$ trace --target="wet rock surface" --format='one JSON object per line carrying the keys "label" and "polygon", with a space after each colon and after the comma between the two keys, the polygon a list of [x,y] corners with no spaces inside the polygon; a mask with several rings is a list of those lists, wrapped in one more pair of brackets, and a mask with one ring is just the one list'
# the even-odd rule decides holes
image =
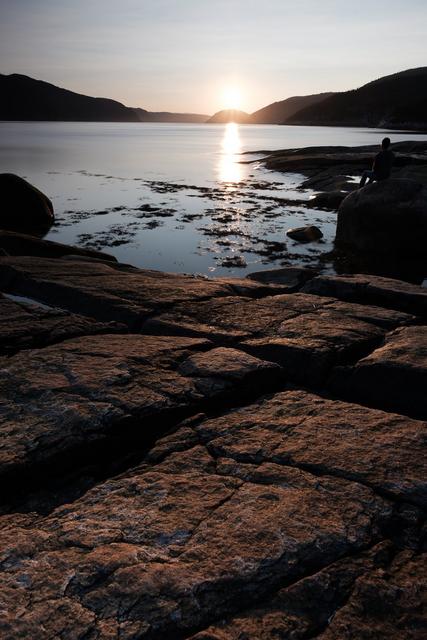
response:
{"label": "wet rock surface", "polygon": [[262,640],[319,638],[421,640],[427,629],[425,581],[425,519],[427,504],[425,441],[427,410],[425,403],[426,361],[425,289],[376,276],[322,276],[308,270],[258,274],[251,280],[210,279],[148,271],[69,256],[66,260],[29,257],[0,257],[0,329],[2,350],[0,388],[1,474],[0,635],[4,638],[90,640],[121,638],[128,640]]}

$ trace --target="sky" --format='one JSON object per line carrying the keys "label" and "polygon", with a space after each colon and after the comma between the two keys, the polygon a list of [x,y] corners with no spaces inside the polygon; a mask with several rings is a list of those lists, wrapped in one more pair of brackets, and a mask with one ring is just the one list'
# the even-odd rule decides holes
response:
{"label": "sky", "polygon": [[427,65],[427,0],[231,0],[15,0],[0,0],[0,73],[21,73],[88,95],[113,98],[133,107],[140,107],[153,111],[163,110],[211,114],[222,108],[239,108],[251,112],[277,100],[324,91],[341,91],[355,88],[379,77],[405,69]]}

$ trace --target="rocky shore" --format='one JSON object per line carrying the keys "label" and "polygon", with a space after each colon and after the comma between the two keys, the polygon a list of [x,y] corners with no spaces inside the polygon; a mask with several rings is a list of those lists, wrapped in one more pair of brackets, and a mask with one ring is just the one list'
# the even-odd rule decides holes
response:
{"label": "rocky shore", "polygon": [[0,636],[6,638],[83,640],[181,640],[366,639],[421,640],[427,633],[425,514],[427,507],[425,439],[427,414],[427,289],[400,281],[371,275],[326,276],[307,269],[288,268],[243,279],[214,279],[144,270],[71,251],[57,256],[0,256],[1,433],[0,472],[2,478]]}

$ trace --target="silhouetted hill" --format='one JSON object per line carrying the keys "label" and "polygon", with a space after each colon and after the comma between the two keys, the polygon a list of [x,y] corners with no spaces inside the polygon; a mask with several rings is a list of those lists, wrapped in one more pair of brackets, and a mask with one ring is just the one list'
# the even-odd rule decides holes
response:
{"label": "silhouetted hill", "polygon": [[209,116],[200,114],[179,114],[166,112],[162,113],[150,112],[143,109],[127,107],[121,103],[110,99],[91,97],[73,92],[56,86],[49,83],[18,74],[4,75],[0,74],[0,91],[2,98],[0,102],[0,120],[67,121],[144,122],[205,122]]}
{"label": "silhouetted hill", "polygon": [[209,118],[209,116],[204,114],[184,113],[162,112],[152,112],[139,108],[135,108],[134,110],[140,122],[153,122],[198,123],[205,123]]}
{"label": "silhouetted hill", "polygon": [[296,96],[280,101],[271,104],[251,114],[251,122],[255,124],[282,124],[285,120],[304,108],[318,103],[333,95],[332,91],[323,93],[304,96]]}
{"label": "silhouetted hill", "polygon": [[210,118],[207,121],[207,123],[226,123],[233,122],[241,124],[246,124],[251,122],[251,116],[247,113],[242,111],[231,109],[226,110],[222,110],[216,113]]}
{"label": "silhouetted hill", "polygon": [[319,103],[303,109],[286,119],[283,124],[339,126],[360,126],[390,128],[423,129],[427,128],[427,67],[420,67],[384,77],[369,83],[355,90],[335,94]]}
{"label": "silhouetted hill", "polygon": [[0,92],[2,96],[0,103],[0,120],[7,120],[70,121],[101,121],[124,122],[137,122],[138,118],[133,109],[129,108],[118,102],[110,99],[90,97],[60,88],[48,83],[18,74],[4,75],[0,74]]}

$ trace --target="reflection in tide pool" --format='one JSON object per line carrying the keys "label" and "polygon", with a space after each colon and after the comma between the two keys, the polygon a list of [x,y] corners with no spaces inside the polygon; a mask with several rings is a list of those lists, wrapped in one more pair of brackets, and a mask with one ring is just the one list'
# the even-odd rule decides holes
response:
{"label": "reflection in tide pool", "polygon": [[242,178],[242,169],[237,156],[242,151],[242,147],[239,132],[239,126],[235,123],[228,123],[225,128],[221,144],[221,156],[218,169],[219,169],[218,174],[219,180],[223,182],[239,182]]}

